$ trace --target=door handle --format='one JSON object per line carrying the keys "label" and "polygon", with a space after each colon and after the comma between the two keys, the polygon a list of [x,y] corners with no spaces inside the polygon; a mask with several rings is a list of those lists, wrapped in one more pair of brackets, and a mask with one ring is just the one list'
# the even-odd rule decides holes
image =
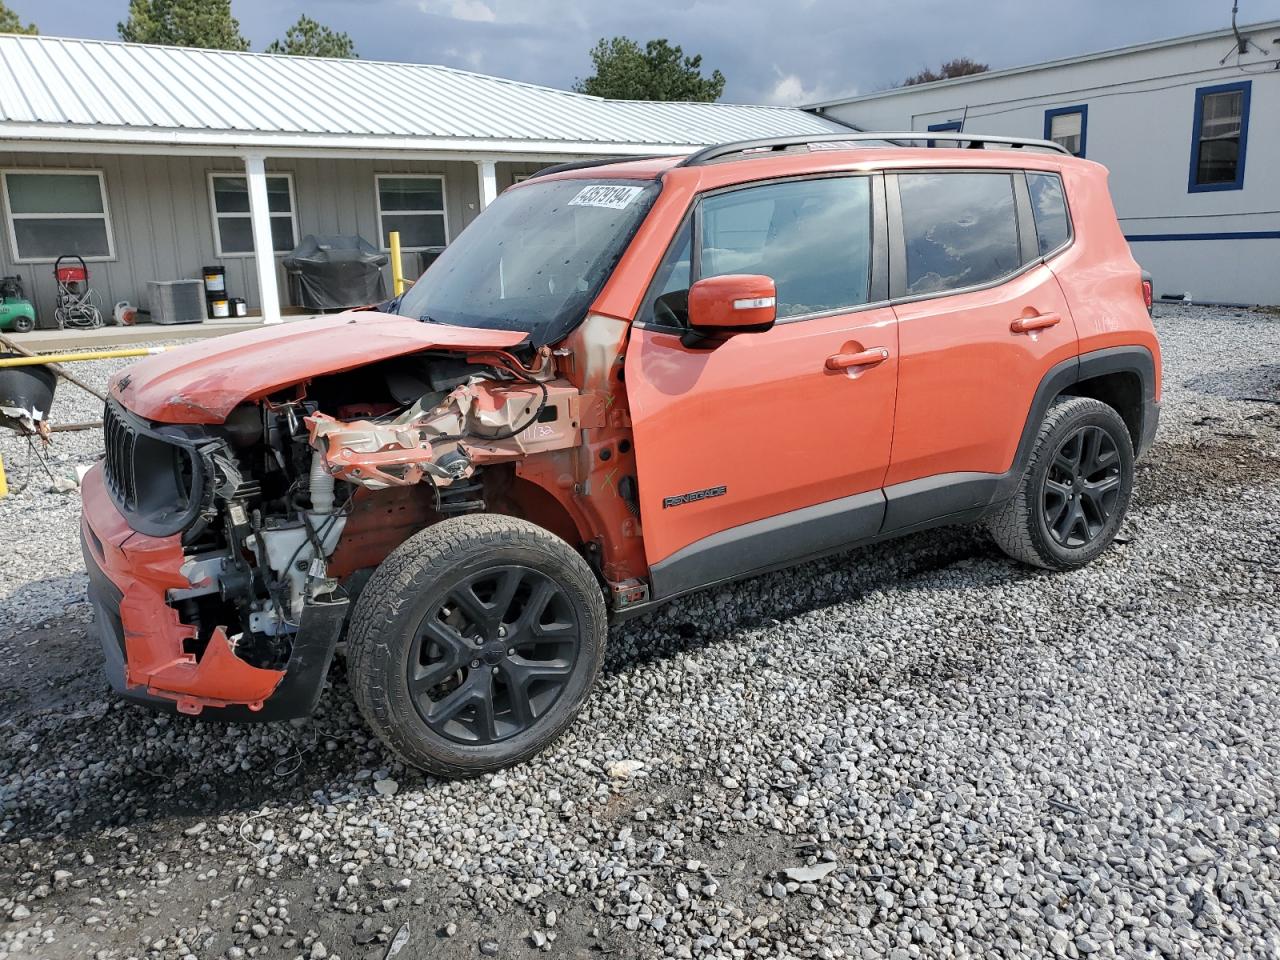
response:
{"label": "door handle", "polygon": [[1043,313],[1035,316],[1019,318],[1011,323],[1010,328],[1013,333],[1025,333],[1033,330],[1046,328],[1054,326],[1061,322],[1061,316],[1056,313]]}
{"label": "door handle", "polygon": [[843,353],[829,356],[826,361],[826,370],[842,370],[854,367],[869,366],[878,364],[888,359],[889,353],[888,348],[878,347],[855,353]]}

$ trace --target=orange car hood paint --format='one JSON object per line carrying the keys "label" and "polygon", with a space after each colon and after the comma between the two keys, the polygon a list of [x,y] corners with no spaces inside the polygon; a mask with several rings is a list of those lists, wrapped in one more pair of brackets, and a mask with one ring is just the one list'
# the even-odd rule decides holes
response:
{"label": "orange car hood paint", "polygon": [[478,349],[511,348],[527,337],[519,331],[482,329],[422,323],[404,316],[370,311],[354,311],[279,325],[204,341],[144,359],[112,377],[109,391],[129,409],[147,419],[168,423],[220,423],[242,401],[256,399],[287,386],[321,376],[428,349]]}

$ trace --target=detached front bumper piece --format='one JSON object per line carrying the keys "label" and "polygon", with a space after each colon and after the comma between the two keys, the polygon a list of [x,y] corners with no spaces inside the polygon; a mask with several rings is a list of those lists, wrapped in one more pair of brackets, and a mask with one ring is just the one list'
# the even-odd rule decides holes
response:
{"label": "detached front bumper piece", "polygon": [[189,650],[198,628],[180,621],[177,611],[166,602],[168,591],[194,587],[181,573],[184,557],[179,535],[153,537],[134,531],[116,508],[105,487],[100,463],[84,477],[81,538],[97,632],[103,649],[106,673],[114,690],[126,698],[162,709],[195,715],[214,707],[218,719],[254,721],[280,720],[309,715],[317,703],[348,608],[347,599],[306,603],[285,669],[274,670],[253,666],[240,658],[222,626],[216,626],[200,655]]}

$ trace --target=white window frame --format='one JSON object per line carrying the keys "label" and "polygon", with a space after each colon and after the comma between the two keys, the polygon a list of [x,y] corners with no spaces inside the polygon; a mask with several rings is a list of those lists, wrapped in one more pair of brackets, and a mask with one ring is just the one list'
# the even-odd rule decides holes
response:
{"label": "white window frame", "polygon": [[[15,220],[24,219],[51,220],[56,219],[85,219],[101,217],[105,225],[108,249],[107,255],[82,258],[87,262],[109,262],[117,259],[114,243],[114,234],[104,173],[101,169],[35,168],[6,168],[0,172],[0,191],[3,195],[3,202],[9,242],[14,264],[53,263],[58,257],[21,257],[15,227]],[[102,213],[48,213],[14,214],[10,207],[8,184],[8,174],[73,175],[93,175],[97,177],[102,204]]]}
{"label": "white window frame", "polygon": [[[441,210],[386,210],[386,214],[394,216],[413,215],[438,215],[443,218],[444,232],[444,245],[449,245],[451,236],[448,214],[447,187],[446,179],[443,175],[433,174],[403,173],[377,173],[375,177],[375,201],[379,238],[379,249],[384,252],[391,252],[386,240],[387,234],[383,227],[384,212],[381,206],[381,195],[380,184],[385,179],[415,179],[440,181],[442,205]],[[416,252],[436,248],[433,246],[407,246],[401,245],[401,252]]]}
{"label": "white window frame", "polygon": [[[251,259],[256,256],[256,251],[240,252],[226,252],[222,250],[219,220],[225,218],[240,218],[251,219],[251,212],[230,212],[222,213],[217,210],[214,183],[217,178],[234,178],[247,180],[247,174],[228,169],[208,171],[208,187],[212,228],[215,254],[218,259]],[[288,215],[291,222],[295,247],[300,239],[297,215],[297,205],[293,174],[289,171],[267,171],[266,178],[285,178],[288,184],[290,208]],[[275,251],[273,246],[272,253],[274,257],[287,257],[291,251]],[[284,218],[286,214],[278,212],[269,212],[270,218]]]}
{"label": "white window frame", "polygon": [[534,174],[521,174],[517,173],[512,175],[512,185],[518,184],[527,180],[534,176]]}

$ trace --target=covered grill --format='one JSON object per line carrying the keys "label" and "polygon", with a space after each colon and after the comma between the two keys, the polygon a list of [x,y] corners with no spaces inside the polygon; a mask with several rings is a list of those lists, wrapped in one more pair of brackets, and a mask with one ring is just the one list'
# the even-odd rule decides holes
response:
{"label": "covered grill", "polygon": [[291,305],[317,311],[349,308],[377,303],[387,299],[386,286],[382,270],[389,262],[389,257],[360,236],[327,236],[307,235],[284,261],[289,279]]}

